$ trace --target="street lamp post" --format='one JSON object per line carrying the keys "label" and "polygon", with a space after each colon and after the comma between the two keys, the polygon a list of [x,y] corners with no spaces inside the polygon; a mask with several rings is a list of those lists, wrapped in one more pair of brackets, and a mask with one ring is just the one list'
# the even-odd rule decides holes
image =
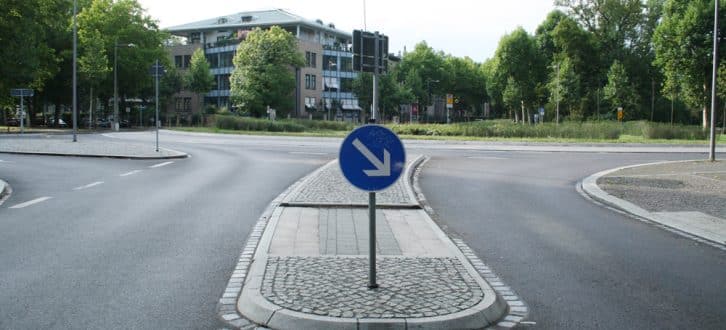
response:
{"label": "street lamp post", "polygon": [[[428,100],[428,102],[433,106],[435,111],[435,105],[432,99],[431,83],[438,83],[441,81],[437,80],[433,80],[429,79],[427,81]],[[420,112],[420,109],[419,110]]]}
{"label": "street lamp post", "polygon": [[118,55],[117,55],[119,47],[135,47],[134,43],[124,44],[118,44],[118,42],[115,42],[114,47],[114,109],[113,130],[118,132],[119,128],[118,99],[118,84],[117,80],[118,70]]}
{"label": "street lamp post", "polygon": [[77,142],[77,21],[76,15],[77,13],[77,1],[75,0],[73,2],[73,62],[72,75],[73,73],[72,84],[73,84],[72,89],[73,94],[72,99],[72,103],[73,111],[72,115],[73,135],[73,142]]}

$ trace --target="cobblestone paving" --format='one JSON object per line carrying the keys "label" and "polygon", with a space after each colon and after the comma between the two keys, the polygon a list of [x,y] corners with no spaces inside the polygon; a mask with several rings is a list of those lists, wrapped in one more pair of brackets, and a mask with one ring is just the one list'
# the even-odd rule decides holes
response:
{"label": "cobblestone paving", "polygon": [[162,148],[160,148],[157,154],[154,143],[144,144],[123,142],[104,139],[100,139],[96,137],[90,138],[86,136],[80,135],[77,142],[72,142],[69,136],[58,137],[56,136],[44,137],[16,138],[0,139],[0,152],[44,153],[71,155],[90,155],[116,157],[171,157],[183,155],[182,153]]}
{"label": "cobblestone paving", "polygon": [[614,196],[631,202],[649,211],[656,212],[700,211],[726,220],[726,162],[721,161],[716,163],[704,162],[683,162],[644,166],[620,170],[599,179],[597,183],[601,189]]}
{"label": "cobblestone paving", "polygon": [[295,311],[322,316],[350,318],[407,318],[440,316],[462,311],[475,305],[481,301],[484,295],[478,284],[456,258],[379,258],[377,263],[379,288],[374,290],[367,289],[368,273],[368,258],[306,257],[271,257],[268,261],[261,291],[263,296],[274,304]]}
{"label": "cobblestone paving", "polygon": [[[328,166],[309,182],[299,191],[288,198],[285,202],[292,203],[309,203],[342,204],[362,204],[367,205],[368,201],[368,193],[357,189],[348,182],[343,176],[338,164],[333,164],[332,166]],[[414,204],[412,203],[402,181],[406,179],[402,177],[393,185],[386,190],[376,195],[376,200],[378,204]]]}

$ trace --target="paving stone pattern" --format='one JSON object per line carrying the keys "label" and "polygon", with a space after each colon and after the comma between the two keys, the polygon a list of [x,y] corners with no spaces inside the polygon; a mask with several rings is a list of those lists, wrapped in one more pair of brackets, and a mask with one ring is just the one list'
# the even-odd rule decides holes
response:
{"label": "paving stone pattern", "polygon": [[[334,204],[368,204],[368,193],[360,190],[351,185],[343,176],[338,164],[333,164],[332,166],[328,166],[296,193],[290,196],[286,201],[289,203],[311,203]],[[403,177],[386,190],[376,195],[376,200],[377,204],[412,204],[406,189],[404,187],[404,179]]]}
{"label": "paving stone pattern", "polygon": [[726,220],[726,161],[713,163],[707,162],[683,162],[644,166],[620,170],[599,179],[597,183],[600,188],[610,194],[633,203],[651,212],[668,212],[697,211],[706,213]]}
{"label": "paving stone pattern", "polygon": [[[324,255],[367,255],[369,250],[369,226],[368,211],[359,209],[320,209],[319,215],[320,253]],[[401,255],[402,253],[391,228],[386,220],[383,212],[379,211],[376,214],[377,221],[376,232],[376,249],[379,254],[390,255]]]}
{"label": "paving stone pattern", "polygon": [[470,308],[482,300],[484,293],[457,258],[378,258],[377,263],[379,288],[374,290],[367,289],[368,273],[368,258],[314,257],[271,257],[268,261],[261,291],[263,296],[274,304],[294,311],[322,316],[350,318],[409,318],[442,316]]}

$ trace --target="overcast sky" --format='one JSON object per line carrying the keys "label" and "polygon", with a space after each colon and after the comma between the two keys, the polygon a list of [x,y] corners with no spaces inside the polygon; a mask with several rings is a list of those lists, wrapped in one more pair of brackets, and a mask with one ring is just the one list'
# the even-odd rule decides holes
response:
{"label": "overcast sky", "polygon": [[[476,61],[481,62],[493,56],[501,36],[521,26],[531,34],[553,8],[553,0],[466,0],[420,1],[366,0],[367,11],[367,30],[372,31],[379,31],[389,36],[390,40],[389,51],[397,53],[406,47],[410,51],[416,43],[424,40],[433,48],[460,57],[468,56]],[[162,28],[245,11],[281,8],[311,20],[320,19],[326,23],[334,23],[337,28],[348,31],[364,28],[363,0],[344,1],[338,0],[269,0],[259,1],[237,0],[198,0],[194,1],[174,0],[138,0],[148,13],[159,21]]]}

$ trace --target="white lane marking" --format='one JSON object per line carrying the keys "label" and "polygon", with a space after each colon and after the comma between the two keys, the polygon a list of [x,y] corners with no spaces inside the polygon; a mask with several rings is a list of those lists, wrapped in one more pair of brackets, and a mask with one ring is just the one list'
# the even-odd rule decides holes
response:
{"label": "white lane marking", "polygon": [[15,209],[24,208],[31,205],[36,204],[50,199],[53,197],[41,197],[36,199],[22,203],[9,207],[11,209]]}
{"label": "white lane marking", "polygon": [[327,155],[327,153],[315,152],[290,152],[290,154],[303,155]]}
{"label": "white lane marking", "polygon": [[156,168],[168,165],[173,163],[173,161],[168,161],[170,162],[166,162],[150,166],[148,167],[151,168]]}
{"label": "white lane marking", "polygon": [[121,177],[123,177],[133,175],[137,173],[141,172],[141,170],[135,170],[122,174],[118,175]]}
{"label": "white lane marking", "polygon": [[75,191],[86,189],[103,184],[105,182],[101,181],[97,181],[86,185],[74,188],[72,189],[75,190],[77,190]]}
{"label": "white lane marking", "polygon": [[501,157],[485,156],[469,156],[466,158],[473,159],[477,159],[496,160],[505,160],[510,158]]}

